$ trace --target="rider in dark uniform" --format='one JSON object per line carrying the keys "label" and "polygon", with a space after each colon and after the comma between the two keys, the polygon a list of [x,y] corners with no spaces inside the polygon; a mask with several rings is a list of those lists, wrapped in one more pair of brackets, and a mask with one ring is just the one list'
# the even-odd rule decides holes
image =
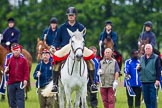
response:
{"label": "rider in dark uniform", "polygon": [[8,26],[3,32],[3,40],[2,38],[1,43],[5,48],[9,48],[10,49],[11,44],[14,43],[18,43],[18,42],[20,35],[20,31],[19,30],[15,28],[15,22],[14,18],[9,18],[8,21]]}
{"label": "rider in dark uniform", "polygon": [[[77,13],[77,9],[76,11],[75,7],[69,7],[66,12],[67,18],[68,16],[68,21],[67,21],[64,23],[59,27],[58,32],[53,45],[55,49],[57,49],[62,48],[59,50],[64,50],[65,48],[65,51],[62,52],[66,52],[66,48],[68,46],[69,42],[69,41],[71,37],[68,32],[67,29],[68,29],[73,32],[77,30],[77,28],[80,32],[81,31],[85,28],[82,24],[77,21],[76,22]],[[86,60],[87,65],[88,69],[89,76],[92,81],[91,92],[95,93],[95,92],[99,91],[97,89],[97,86],[95,85],[93,77],[94,75],[95,70],[93,61],[91,60]],[[54,66],[53,79],[53,85],[54,83],[52,91],[53,92],[57,93],[58,92],[58,88],[57,86],[59,74],[60,69],[61,65],[61,62],[57,62]],[[84,48],[84,50],[85,52],[85,49],[90,50],[87,48]],[[93,53],[91,50],[90,51]],[[69,53],[68,51],[67,54]],[[55,62],[55,59],[54,60]]]}

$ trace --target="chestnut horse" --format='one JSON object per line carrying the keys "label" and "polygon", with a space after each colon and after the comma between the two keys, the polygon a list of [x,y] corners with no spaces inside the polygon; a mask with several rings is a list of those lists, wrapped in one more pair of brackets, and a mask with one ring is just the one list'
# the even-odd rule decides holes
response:
{"label": "chestnut horse", "polygon": [[51,47],[47,45],[44,39],[44,41],[43,41],[38,38],[37,39],[36,52],[37,61],[39,62],[41,59],[41,54],[44,49],[48,49],[49,51],[50,48]]}
{"label": "chestnut horse", "polygon": [[[2,77],[2,73],[1,72],[4,71],[4,64],[5,58],[8,53],[10,53],[10,51],[6,49],[0,44],[0,81],[1,83]],[[25,56],[28,61],[29,67],[29,71],[31,71],[32,63],[32,56],[31,55],[27,50],[23,49],[22,48],[22,53],[24,56],[24,58]],[[30,83],[30,78],[29,76],[28,84],[26,88],[25,89],[25,99],[27,99],[28,98],[27,93],[30,89],[31,88]]]}
{"label": "chestnut horse", "polygon": [[[114,44],[112,39],[110,38],[105,38],[103,43],[104,47],[104,49],[108,48],[112,49],[113,53],[113,56],[116,60],[119,66],[119,67],[121,71],[122,65],[122,56],[118,51],[114,49]],[[122,75],[120,72],[120,77]]]}

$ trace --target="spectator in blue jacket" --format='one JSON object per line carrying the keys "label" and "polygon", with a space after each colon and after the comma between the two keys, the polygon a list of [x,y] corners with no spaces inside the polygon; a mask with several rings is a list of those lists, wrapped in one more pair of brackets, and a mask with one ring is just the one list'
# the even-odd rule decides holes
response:
{"label": "spectator in blue jacket", "polygon": [[15,19],[13,18],[9,18],[8,21],[8,26],[3,32],[3,40],[2,38],[1,43],[5,48],[9,48],[10,49],[12,43],[19,43],[20,31],[19,30],[15,28]]}
{"label": "spectator in blue jacket", "polygon": [[105,22],[105,27],[103,32],[101,32],[99,39],[99,46],[102,46],[102,51],[103,53],[104,49],[103,43],[104,39],[108,38],[106,39],[112,39],[114,44],[114,49],[117,50],[117,44],[118,38],[116,32],[115,33],[112,29],[112,22],[108,20],[108,21]]}
{"label": "spectator in blue jacket", "polygon": [[[130,85],[135,93],[136,94],[135,99],[135,108],[140,108],[140,104],[141,92],[141,87],[140,76],[136,68],[137,66],[140,62],[138,58],[138,51],[134,49],[131,51],[131,58],[125,61],[125,64],[124,71],[126,79],[129,81]],[[134,108],[133,105],[133,97],[129,95],[128,91],[126,88],[127,98],[129,108]]]}
{"label": "spectator in blue jacket", "polygon": [[155,48],[156,42],[156,36],[155,35],[152,31],[152,22],[151,21],[147,21],[144,23],[144,27],[141,34],[140,35],[140,39],[143,40],[148,40],[149,44],[150,44],[154,47],[152,48]]}
{"label": "spectator in blue jacket", "polygon": [[[97,52],[97,48],[94,46],[90,46],[89,49],[93,51],[95,56],[93,59],[93,61],[95,66],[94,81],[94,82],[97,86],[99,83],[99,77],[98,73],[99,65],[100,64],[98,59],[96,57]],[[92,82],[91,84],[91,80],[90,79],[87,85],[88,85],[87,89],[88,87],[88,94],[89,98],[88,98],[90,102],[91,107],[93,108],[97,108],[98,103],[97,94],[98,93],[91,93],[90,89]]]}
{"label": "spectator in blue jacket", "polygon": [[39,100],[40,108],[44,108],[48,107],[49,108],[53,108],[54,97],[43,97],[43,94],[42,96],[41,92],[45,87],[52,79],[52,62],[50,60],[50,52],[46,49],[44,49],[42,53],[42,61],[37,65],[35,70],[33,76],[36,81],[36,86],[38,89],[38,96]]}
{"label": "spectator in blue jacket", "polygon": [[45,40],[46,44],[49,46],[53,45],[53,43],[57,34],[57,29],[58,31],[57,26],[58,22],[57,18],[53,17],[50,19],[50,26],[44,30],[42,35],[41,40]]}

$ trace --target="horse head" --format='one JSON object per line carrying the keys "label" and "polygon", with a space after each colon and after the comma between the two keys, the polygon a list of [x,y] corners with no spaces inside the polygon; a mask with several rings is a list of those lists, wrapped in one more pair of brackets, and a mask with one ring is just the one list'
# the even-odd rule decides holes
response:
{"label": "horse head", "polygon": [[149,43],[149,39],[148,38],[145,40],[139,39],[138,44],[138,48],[139,56],[143,55],[144,53],[144,49],[145,45]]}
{"label": "horse head", "polygon": [[86,28],[84,29],[80,32],[78,29],[74,32],[73,32],[68,29],[67,30],[70,36],[71,36],[70,42],[71,48],[72,53],[73,51],[74,57],[75,58],[78,60],[79,60],[83,57],[84,43],[85,45],[84,39],[85,38],[83,38],[86,32]]}
{"label": "horse head", "polygon": [[114,44],[112,39],[111,38],[110,36],[109,38],[105,38],[104,41],[104,48],[109,48],[113,50],[114,48]]}
{"label": "horse head", "polygon": [[38,37],[37,39],[36,52],[37,59],[39,62],[41,58],[41,54],[44,49],[49,49],[50,47],[45,43],[47,42],[40,40]]}

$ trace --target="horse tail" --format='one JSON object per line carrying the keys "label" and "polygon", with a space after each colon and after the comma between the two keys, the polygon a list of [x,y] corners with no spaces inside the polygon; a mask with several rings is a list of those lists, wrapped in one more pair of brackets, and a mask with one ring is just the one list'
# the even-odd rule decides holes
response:
{"label": "horse tail", "polygon": [[47,84],[43,90],[42,90],[41,94],[45,97],[50,97],[54,96],[54,93],[50,92],[52,91],[53,83],[53,81],[51,81],[48,85]]}

